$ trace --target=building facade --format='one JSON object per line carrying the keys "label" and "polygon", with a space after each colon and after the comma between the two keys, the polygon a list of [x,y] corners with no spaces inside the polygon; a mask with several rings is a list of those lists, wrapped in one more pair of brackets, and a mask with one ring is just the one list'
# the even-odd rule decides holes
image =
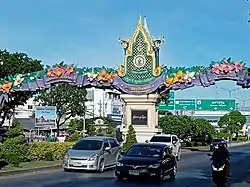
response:
{"label": "building facade", "polygon": [[123,102],[121,98],[120,97],[120,92],[115,90],[105,89],[105,90],[92,87],[87,89],[87,100],[86,104],[85,102],[87,110],[85,118],[102,117],[107,117],[113,120],[119,124],[123,123],[122,122],[123,112]]}

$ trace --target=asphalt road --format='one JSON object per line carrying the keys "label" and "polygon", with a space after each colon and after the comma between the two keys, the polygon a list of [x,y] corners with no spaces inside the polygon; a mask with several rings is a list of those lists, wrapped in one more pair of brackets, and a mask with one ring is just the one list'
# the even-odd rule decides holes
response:
{"label": "asphalt road", "polygon": [[[146,181],[131,181],[117,182],[114,177],[114,171],[112,170],[107,171],[101,174],[97,173],[89,172],[64,172],[61,170],[55,170],[40,172],[29,174],[17,175],[19,176],[1,177],[0,180],[0,186],[3,187],[69,187],[82,187],[86,186],[91,187],[125,187],[129,185],[129,187],[146,187],[144,186],[153,187],[157,186],[180,187],[210,187],[214,185],[211,183],[210,172],[210,163],[209,158],[206,154],[208,153],[204,151],[202,152],[197,152],[187,153],[183,155],[181,160],[179,164],[178,172],[175,180],[171,181],[167,179],[163,182],[159,184],[155,184],[154,182]],[[232,153],[231,160],[231,169],[232,177],[229,186],[234,187],[245,187],[250,186],[250,144],[249,147],[245,146],[235,148],[231,148],[230,152]]]}

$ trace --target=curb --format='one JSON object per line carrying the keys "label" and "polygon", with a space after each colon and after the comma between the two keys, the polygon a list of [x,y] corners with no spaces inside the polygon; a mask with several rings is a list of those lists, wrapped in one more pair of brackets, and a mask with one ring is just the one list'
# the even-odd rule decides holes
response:
{"label": "curb", "polygon": [[[0,177],[10,176],[13,175],[24,174],[36,172],[39,172],[51,170],[58,170],[62,167],[61,164],[59,165],[47,166],[34,168],[28,169],[24,169],[8,171],[0,172]],[[189,153],[202,151],[206,151],[209,150],[205,148],[203,149],[188,149],[182,148],[182,154],[184,154],[184,155]],[[228,145],[228,147],[245,146],[243,145],[250,144],[250,141],[246,141],[248,142],[233,143]]]}
{"label": "curb", "polygon": [[14,175],[23,174],[35,172],[39,172],[51,170],[60,169],[61,167],[61,165],[55,165],[51,166],[47,166],[34,168],[26,169],[15,170],[7,171],[0,172],[0,177]]}

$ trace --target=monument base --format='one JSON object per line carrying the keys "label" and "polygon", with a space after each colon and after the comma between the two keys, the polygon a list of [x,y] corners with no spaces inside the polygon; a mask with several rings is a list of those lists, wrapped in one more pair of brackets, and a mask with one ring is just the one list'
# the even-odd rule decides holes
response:
{"label": "monument base", "polygon": [[146,140],[150,140],[152,136],[161,131],[162,130],[158,128],[158,112],[156,108],[157,100],[160,96],[158,94],[140,95],[134,95],[122,94],[121,97],[124,101],[125,102],[124,111],[125,114],[124,119],[124,124],[121,129],[122,134],[125,142],[127,133],[128,129],[128,126],[132,124],[134,129],[136,133],[136,137],[138,142],[145,142]]}

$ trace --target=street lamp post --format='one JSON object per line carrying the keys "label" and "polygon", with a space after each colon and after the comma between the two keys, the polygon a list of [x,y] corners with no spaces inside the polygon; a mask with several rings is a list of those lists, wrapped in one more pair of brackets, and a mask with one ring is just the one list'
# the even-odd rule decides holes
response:
{"label": "street lamp post", "polygon": [[242,99],[234,97],[236,99],[243,102],[243,107],[245,108],[247,100],[248,101],[250,101],[250,99]]}
{"label": "street lamp post", "polygon": [[232,98],[232,92],[237,91],[241,88],[231,89],[232,90],[224,88],[216,86],[216,88],[226,91],[229,93],[229,98]]}

